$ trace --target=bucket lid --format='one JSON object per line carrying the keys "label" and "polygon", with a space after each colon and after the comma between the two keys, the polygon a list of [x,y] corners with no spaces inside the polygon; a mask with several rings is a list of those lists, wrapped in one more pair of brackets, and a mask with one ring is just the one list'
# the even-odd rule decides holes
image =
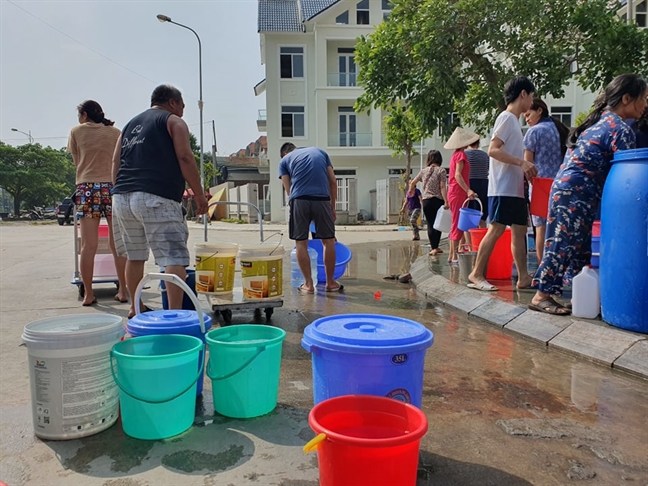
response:
{"label": "bucket lid", "polygon": [[117,333],[123,333],[122,317],[106,314],[78,314],[59,316],[37,320],[27,324],[24,328],[22,339],[28,346],[56,342],[72,343],[76,341],[82,341],[93,340],[100,341],[105,337],[112,337]]}
{"label": "bucket lid", "polygon": [[371,314],[348,314],[321,318],[316,320],[305,328],[301,346],[310,351],[311,346],[337,351],[354,352],[360,351],[365,354],[379,354],[395,352],[409,352],[429,348],[433,342],[433,333],[418,322],[397,317]]}
{"label": "bucket lid", "polygon": [[194,246],[195,251],[203,252],[222,253],[235,253],[238,251],[239,245],[235,243],[196,243]]}
{"label": "bucket lid", "polygon": [[613,158],[612,163],[619,162],[638,162],[642,161],[648,163],[648,148],[641,148],[637,149],[624,150],[615,152]]}
{"label": "bucket lid", "polygon": [[[155,311],[141,313],[135,316],[128,321],[127,330],[132,336],[141,336],[155,334],[188,334],[196,336],[201,335],[200,324],[197,311],[193,310],[157,310]],[[210,328],[212,324],[212,320],[210,316],[204,314],[205,331]]]}

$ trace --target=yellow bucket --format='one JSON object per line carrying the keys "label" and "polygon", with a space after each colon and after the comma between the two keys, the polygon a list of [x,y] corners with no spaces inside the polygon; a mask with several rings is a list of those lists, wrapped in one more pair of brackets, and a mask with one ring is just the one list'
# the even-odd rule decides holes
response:
{"label": "yellow bucket", "polygon": [[241,272],[243,292],[243,299],[249,301],[255,301],[270,300],[280,298],[283,294],[282,286],[283,276],[283,264],[284,250],[283,246],[269,247],[259,246],[261,247],[249,247],[241,248],[239,252],[239,258],[241,266]]}
{"label": "yellow bucket", "polygon": [[238,249],[238,245],[231,243],[221,243],[217,244],[201,243],[195,245],[195,264],[196,272],[195,283],[197,292],[212,294],[218,294],[231,293],[234,286],[236,256]]}

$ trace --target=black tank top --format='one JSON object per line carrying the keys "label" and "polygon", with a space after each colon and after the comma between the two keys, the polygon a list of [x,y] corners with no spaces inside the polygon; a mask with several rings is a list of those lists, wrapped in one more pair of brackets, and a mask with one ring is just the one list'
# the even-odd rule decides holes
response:
{"label": "black tank top", "polygon": [[157,195],[169,199],[181,202],[185,187],[185,183],[175,151],[172,139],[167,128],[167,121],[171,113],[160,109],[148,109],[128,122],[122,131],[121,163],[114,188],[114,193],[121,194],[141,191]]}

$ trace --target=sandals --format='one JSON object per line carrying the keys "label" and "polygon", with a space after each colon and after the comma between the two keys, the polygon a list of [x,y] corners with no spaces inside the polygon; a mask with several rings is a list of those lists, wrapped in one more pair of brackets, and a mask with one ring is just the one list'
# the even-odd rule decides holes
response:
{"label": "sandals", "polygon": [[327,293],[336,292],[342,292],[344,288],[345,287],[341,284],[339,284],[338,287],[332,288],[325,288],[325,290]]}
{"label": "sandals", "polygon": [[304,294],[314,294],[315,292],[313,288],[313,290],[309,290],[304,287],[305,284],[301,284],[298,288],[299,293]]}
{"label": "sandals", "polygon": [[530,303],[527,307],[531,310],[548,314],[552,315],[563,316],[567,316],[571,314],[571,310],[555,301],[552,297],[548,297],[537,304]]}
{"label": "sandals", "polygon": [[481,291],[492,292],[500,290],[497,286],[493,285],[486,280],[484,280],[478,283],[472,283],[472,282],[467,284],[467,287]]}

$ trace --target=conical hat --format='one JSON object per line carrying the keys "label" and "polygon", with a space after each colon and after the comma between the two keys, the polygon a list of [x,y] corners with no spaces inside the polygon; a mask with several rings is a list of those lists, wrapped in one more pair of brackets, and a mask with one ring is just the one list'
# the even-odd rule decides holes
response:
{"label": "conical hat", "polygon": [[460,127],[457,127],[450,138],[443,147],[449,150],[454,150],[469,146],[480,139],[480,136],[470,131]]}

